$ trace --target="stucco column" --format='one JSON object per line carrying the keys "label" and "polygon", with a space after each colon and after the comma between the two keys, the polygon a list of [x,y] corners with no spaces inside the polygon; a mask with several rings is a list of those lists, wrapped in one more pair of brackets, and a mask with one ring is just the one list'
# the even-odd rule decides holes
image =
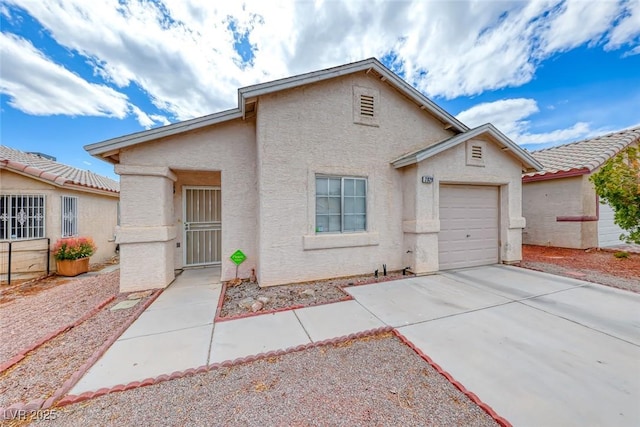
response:
{"label": "stucco column", "polygon": [[120,175],[120,209],[121,223],[116,232],[116,241],[120,246],[120,292],[127,292],[156,288],[164,288],[174,280],[174,248],[176,237],[176,228],[173,222],[173,192],[176,176],[168,167],[161,167],[130,165],[116,165],[115,172]]}
{"label": "stucco column", "polygon": [[438,233],[441,229],[437,214],[437,183],[433,182],[426,184],[420,182],[420,169],[414,166],[406,169],[403,181],[403,191],[404,199],[403,210],[404,260],[407,267],[411,267],[412,272],[418,275],[428,274],[438,271]]}

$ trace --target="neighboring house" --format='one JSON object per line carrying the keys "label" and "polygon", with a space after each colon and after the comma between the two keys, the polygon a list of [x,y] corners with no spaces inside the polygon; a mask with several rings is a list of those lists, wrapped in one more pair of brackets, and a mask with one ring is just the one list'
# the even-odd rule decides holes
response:
{"label": "neighboring house", "polygon": [[589,180],[590,176],[599,170],[604,163],[625,148],[632,145],[637,146],[640,141],[640,126],[590,139],[532,152],[532,156],[544,166],[544,171],[525,174],[523,178],[523,213],[527,221],[523,234],[523,242],[529,244],[584,249],[588,248],[613,246],[624,243],[618,239],[622,231],[613,221],[613,211],[609,205],[599,203],[594,186]]}
{"label": "neighboring house", "polygon": [[261,286],[370,273],[377,269],[399,270],[408,267],[417,275],[461,267],[521,260],[521,231],[525,224],[521,211],[521,172],[538,170],[541,165],[489,123],[471,130],[373,59],[238,89],[238,108],[86,146],[88,153],[116,164],[115,170],[121,177],[121,225],[116,233],[121,252],[121,287],[123,291],[167,286],[174,278],[175,268],[221,264],[222,281],[236,277],[236,267],[229,258],[239,248],[248,258],[239,266],[239,277],[248,277],[254,268]]}
{"label": "neighboring house", "polygon": [[[115,255],[114,237],[118,214],[119,186],[118,182],[91,172],[59,163],[49,156],[22,152],[5,146],[0,146],[0,260],[1,274],[6,275],[8,259],[8,242],[13,242],[12,273],[30,273],[41,272],[46,269],[46,252],[40,250],[47,247],[46,238],[50,239],[52,246],[60,237],[88,236],[93,238],[98,248],[91,259],[92,263],[102,262]],[[55,272],[55,261],[50,257],[51,270]]]}

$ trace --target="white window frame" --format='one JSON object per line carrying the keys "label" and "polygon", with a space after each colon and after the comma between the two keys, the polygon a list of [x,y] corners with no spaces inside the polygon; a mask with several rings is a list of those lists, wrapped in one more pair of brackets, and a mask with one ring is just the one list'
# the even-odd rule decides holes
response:
{"label": "white window frame", "polygon": [[[367,232],[368,226],[367,197],[368,199],[368,180],[366,177],[346,176],[320,175],[316,175],[314,182],[317,189],[317,183],[318,179],[340,179],[340,231],[320,231],[317,222],[317,218],[319,215],[324,216],[330,214],[318,214],[318,205],[317,203],[318,197],[326,197],[324,196],[318,196],[317,191],[315,195],[315,206],[314,227],[316,235],[338,234],[359,233],[363,233]],[[345,196],[344,191],[345,187],[345,180],[359,181],[364,182],[364,196],[353,196],[355,198],[360,197],[364,197],[364,212],[361,214],[359,213],[354,215],[364,215],[364,225],[363,229],[353,230],[345,230],[345,215],[351,215],[349,214],[345,214]]]}
{"label": "white window frame", "polygon": [[78,236],[78,197],[74,196],[62,196],[61,197],[61,237],[73,237]]}
{"label": "white window frame", "polygon": [[[46,197],[41,194],[0,194],[0,222],[2,222],[0,229],[0,240],[23,240],[44,238],[46,234]],[[21,199],[21,203],[16,202]]]}

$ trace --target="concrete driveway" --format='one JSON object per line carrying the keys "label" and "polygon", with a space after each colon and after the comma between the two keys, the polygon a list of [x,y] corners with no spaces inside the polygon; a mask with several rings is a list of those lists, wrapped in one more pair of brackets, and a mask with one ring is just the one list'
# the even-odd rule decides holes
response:
{"label": "concrete driveway", "polygon": [[357,301],[383,322],[393,326],[472,392],[516,426],[640,426],[640,295],[599,285],[513,267],[496,265],[455,271],[441,274],[347,289]]}

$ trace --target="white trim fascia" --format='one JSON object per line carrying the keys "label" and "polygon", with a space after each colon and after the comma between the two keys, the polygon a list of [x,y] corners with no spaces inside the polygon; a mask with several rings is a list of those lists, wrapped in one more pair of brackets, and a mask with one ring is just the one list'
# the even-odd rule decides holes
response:
{"label": "white trim fascia", "polygon": [[106,152],[118,150],[133,145],[201,128],[226,121],[242,118],[242,112],[236,108],[197,118],[160,127],[115,138],[105,141],[84,146],[85,150],[94,156],[100,156]]}
{"label": "white trim fascia", "polygon": [[470,130],[447,139],[424,149],[406,155],[391,162],[395,168],[399,168],[420,162],[434,156],[474,137],[484,134],[489,134],[507,147],[509,152],[519,159],[527,167],[540,171],[544,167],[535,158],[512,141],[491,124],[487,123]]}

